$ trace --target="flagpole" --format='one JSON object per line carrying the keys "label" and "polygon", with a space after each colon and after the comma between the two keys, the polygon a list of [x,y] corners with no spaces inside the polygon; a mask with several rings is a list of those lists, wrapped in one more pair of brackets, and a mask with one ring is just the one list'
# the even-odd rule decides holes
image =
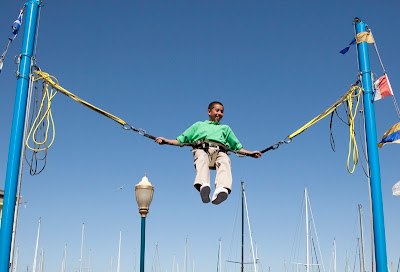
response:
{"label": "flagpole", "polygon": [[[365,125],[366,131],[368,160],[370,169],[371,192],[371,196],[373,215],[374,236],[376,267],[376,272],[388,272],[387,261],[385,234],[384,220],[382,196],[381,186],[380,167],[377,140],[374,105],[373,102],[373,96],[371,74],[369,59],[368,46],[366,41],[357,44],[357,48],[359,60],[359,70],[362,76],[364,107]],[[356,33],[367,32],[367,25],[358,18],[354,18],[354,22],[356,27]]]}
{"label": "flagpole", "polygon": [[2,214],[0,236],[0,272],[8,272],[10,264],[10,255],[14,216],[19,172],[22,147],[27,99],[29,83],[29,77],[35,40],[37,22],[40,0],[30,0],[25,4],[27,7],[27,19],[25,24],[25,28],[19,68],[13,117],[9,148],[7,168],[4,192],[4,204]]}

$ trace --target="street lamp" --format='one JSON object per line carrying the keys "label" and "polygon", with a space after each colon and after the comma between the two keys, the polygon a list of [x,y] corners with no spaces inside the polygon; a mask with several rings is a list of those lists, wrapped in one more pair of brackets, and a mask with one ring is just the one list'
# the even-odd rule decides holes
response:
{"label": "street lamp", "polygon": [[141,181],[135,186],[135,190],[136,200],[139,208],[139,212],[141,216],[141,241],[140,262],[140,272],[144,272],[145,245],[145,222],[146,218],[153,196],[154,191],[154,187],[149,181],[145,173],[145,175]]}

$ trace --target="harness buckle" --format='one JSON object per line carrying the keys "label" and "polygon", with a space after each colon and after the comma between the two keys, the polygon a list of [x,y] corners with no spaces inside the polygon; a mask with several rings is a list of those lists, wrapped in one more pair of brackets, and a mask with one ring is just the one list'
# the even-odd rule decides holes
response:
{"label": "harness buckle", "polygon": [[[193,147],[196,149],[203,149],[207,154],[209,158],[209,169],[212,170],[216,170],[216,168],[215,163],[219,152],[224,152],[226,151],[217,144],[210,142],[205,139],[203,140],[198,140],[193,143]],[[211,155],[209,151],[209,149],[210,147],[217,148],[217,151],[216,151]]]}

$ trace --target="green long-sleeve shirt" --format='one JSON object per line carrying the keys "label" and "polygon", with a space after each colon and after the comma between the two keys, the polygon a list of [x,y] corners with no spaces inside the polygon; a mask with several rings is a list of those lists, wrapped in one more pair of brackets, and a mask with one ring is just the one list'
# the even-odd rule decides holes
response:
{"label": "green long-sleeve shirt", "polygon": [[243,147],[231,129],[228,125],[222,125],[218,122],[214,122],[206,120],[205,122],[199,121],[197,122],[190,127],[179,136],[176,138],[179,143],[192,143],[198,140],[207,139],[212,141],[216,141],[223,144],[227,146],[233,150],[239,150]]}

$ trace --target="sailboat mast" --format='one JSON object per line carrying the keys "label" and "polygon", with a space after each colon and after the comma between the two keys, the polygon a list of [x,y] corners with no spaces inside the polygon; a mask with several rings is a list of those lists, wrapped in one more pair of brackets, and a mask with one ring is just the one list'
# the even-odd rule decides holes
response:
{"label": "sailboat mast", "polygon": [[362,259],[362,272],[365,272],[365,260],[364,243],[364,233],[363,229],[362,214],[362,205],[360,204],[358,205],[359,209],[359,215],[360,223],[361,241]]}
{"label": "sailboat mast", "polygon": [[37,259],[38,245],[40,233],[41,218],[39,218],[39,222],[37,236],[36,244],[35,249],[34,259],[33,263],[33,267],[32,271],[35,272],[36,272],[36,265]]}
{"label": "sailboat mast", "polygon": [[82,272],[82,262],[83,250],[84,234],[84,222],[82,225],[82,230],[81,243],[81,247],[80,262],[80,270],[78,271]]}
{"label": "sailboat mast", "polygon": [[120,230],[119,245],[118,256],[117,271],[118,272],[120,271],[120,259],[121,243],[121,230]]}
{"label": "sailboat mast", "polygon": [[242,180],[241,184],[242,188],[242,220],[241,224],[242,238],[241,255],[241,272],[244,272],[244,183]]}
{"label": "sailboat mast", "polygon": [[65,247],[63,259],[62,265],[62,269],[61,272],[65,272],[66,266],[66,259],[67,249],[67,245],[66,243]]}
{"label": "sailboat mast", "polygon": [[258,245],[256,242],[256,249],[255,253],[256,253],[255,257],[256,265],[255,264],[256,268],[256,271],[260,271],[258,269],[258,258],[259,260],[258,255]]}
{"label": "sailboat mast", "polygon": [[309,234],[308,217],[308,200],[307,189],[305,186],[305,209],[306,231],[306,271],[309,272]]}
{"label": "sailboat mast", "polygon": [[43,272],[44,256],[44,249],[43,247],[41,253],[40,257],[39,268],[39,272]]}
{"label": "sailboat mast", "polygon": [[88,272],[91,272],[91,248],[89,251],[88,267],[87,270],[88,268]]}
{"label": "sailboat mast", "polygon": [[157,272],[157,267],[158,253],[158,241],[156,245],[155,261],[155,270],[153,271]]}
{"label": "sailboat mast", "polygon": [[357,243],[359,258],[360,272],[364,271],[362,269],[362,264],[361,251],[360,242],[360,238],[357,237]]}
{"label": "sailboat mast", "polygon": [[187,272],[188,260],[187,262],[188,256],[188,240],[186,237],[185,248],[185,272]]}
{"label": "sailboat mast", "polygon": [[336,272],[336,239],[334,239],[334,272]]}
{"label": "sailboat mast", "polygon": [[221,238],[219,241],[219,259],[218,257],[219,261],[219,272],[222,272],[221,265],[222,261],[221,256],[222,258],[221,251]]}
{"label": "sailboat mast", "polygon": [[250,225],[249,216],[248,212],[247,199],[245,193],[246,192],[243,192],[244,198],[245,207],[246,211],[248,227],[249,227],[250,245],[251,243],[250,254],[251,252],[250,259],[252,254],[254,266],[255,272],[257,272],[257,261],[254,254],[254,249],[253,244],[252,233]]}
{"label": "sailboat mast", "polygon": [[16,251],[15,260],[13,264],[13,271],[16,272],[17,270],[18,260],[19,248],[17,245]]}

